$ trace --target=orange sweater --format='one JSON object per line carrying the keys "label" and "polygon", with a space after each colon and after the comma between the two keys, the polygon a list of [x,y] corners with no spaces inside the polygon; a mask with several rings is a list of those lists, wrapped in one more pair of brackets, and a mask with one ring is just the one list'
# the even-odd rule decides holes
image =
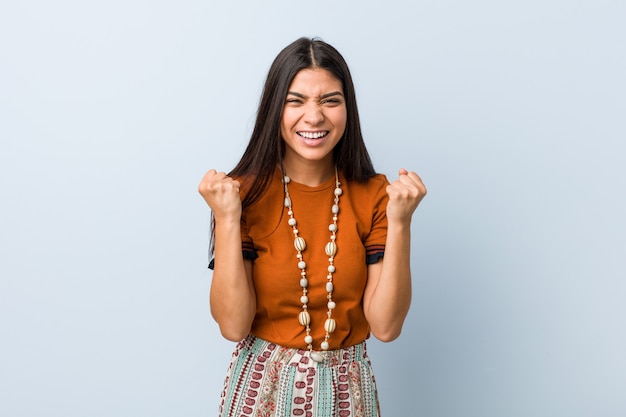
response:
{"label": "orange sweater", "polygon": [[[278,168],[269,188],[259,201],[243,213],[241,225],[242,243],[245,257],[254,259],[252,271],[257,300],[257,310],[250,333],[263,339],[283,346],[306,349],[304,341],[305,329],[298,323],[298,315],[302,308],[300,301],[302,292],[292,229],[287,223],[289,217],[283,204],[284,196],[281,172]],[[338,326],[330,336],[329,342],[331,350],[356,344],[369,337],[369,327],[362,308],[362,299],[367,279],[367,263],[376,262],[383,255],[386,239],[387,221],[385,211],[388,198],[386,192],[388,181],[384,175],[378,174],[364,183],[346,181],[340,174],[343,193],[339,202],[338,228],[336,241],[338,249],[334,262],[337,271],[333,274],[335,310],[333,314]],[[334,176],[320,186],[310,187],[292,181],[289,186],[294,216],[298,222],[299,235],[308,243],[302,257],[307,264],[309,299],[308,309],[311,315],[311,333],[315,350],[324,338],[324,323],[327,313],[325,289],[328,261],[324,248],[330,237],[328,227],[332,222],[331,207],[333,203],[335,180]]]}

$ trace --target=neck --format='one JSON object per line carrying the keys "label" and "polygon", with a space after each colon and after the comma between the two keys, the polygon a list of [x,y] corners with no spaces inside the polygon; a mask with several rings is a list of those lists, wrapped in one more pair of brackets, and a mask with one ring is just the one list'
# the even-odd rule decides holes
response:
{"label": "neck", "polygon": [[285,159],[283,162],[283,166],[288,176],[294,181],[301,184],[313,187],[318,186],[325,182],[330,178],[335,175],[335,168],[334,163],[331,158],[326,161],[292,161]]}

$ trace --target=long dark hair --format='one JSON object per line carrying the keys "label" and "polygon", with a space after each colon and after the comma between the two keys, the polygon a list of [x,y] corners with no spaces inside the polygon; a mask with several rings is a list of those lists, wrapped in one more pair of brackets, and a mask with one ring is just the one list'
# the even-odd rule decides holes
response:
{"label": "long dark hair", "polygon": [[258,108],[255,125],[248,145],[241,159],[228,176],[248,178],[251,182],[244,187],[248,190],[242,202],[243,211],[259,200],[266,190],[277,166],[281,166],[284,154],[284,144],[280,131],[282,113],[289,86],[298,72],[304,69],[325,69],[335,76],[342,84],[347,113],[347,120],[345,132],[333,151],[334,162],[347,180],[364,181],[376,174],[362,136],[353,81],[348,67],[343,57],[334,47],[318,38],[309,39],[303,37],[290,44],[279,53],[270,67]]}

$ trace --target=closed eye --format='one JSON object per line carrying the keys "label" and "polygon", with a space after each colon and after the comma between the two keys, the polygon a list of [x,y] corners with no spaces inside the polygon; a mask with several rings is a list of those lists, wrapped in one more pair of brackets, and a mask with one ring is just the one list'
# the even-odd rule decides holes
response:
{"label": "closed eye", "polygon": [[342,102],[340,99],[336,98],[330,98],[322,101],[322,104],[337,105],[341,104]]}
{"label": "closed eye", "polygon": [[336,106],[342,104],[344,100],[343,94],[339,91],[333,91],[320,97],[320,103],[325,104],[323,105]]}

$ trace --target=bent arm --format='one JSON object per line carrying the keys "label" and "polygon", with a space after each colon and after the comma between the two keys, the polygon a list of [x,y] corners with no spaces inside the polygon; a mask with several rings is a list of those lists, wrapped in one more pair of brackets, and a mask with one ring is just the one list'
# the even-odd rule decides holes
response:
{"label": "bent arm", "polygon": [[214,269],[210,292],[210,301],[211,313],[218,324],[222,335],[227,339],[233,341],[239,341],[246,337],[250,330],[256,309],[256,298],[252,278],[252,262],[243,260],[241,236],[241,220],[242,210],[240,196],[240,183],[221,172],[211,169],[205,175],[198,186],[198,190],[212,210],[215,221],[214,237],[215,247],[215,258]]}
{"label": "bent arm", "polygon": [[372,333],[379,340],[386,342],[392,341],[400,335],[404,321],[408,313],[411,301],[410,240],[410,224],[399,224],[390,222],[388,228],[384,258],[375,263],[368,266],[368,282],[365,290],[363,302],[364,312]]}
{"label": "bent arm", "polygon": [[216,220],[215,227],[215,260],[214,269],[210,292],[210,302],[211,314],[218,324],[222,334],[226,339],[237,342],[243,339],[249,334],[256,310],[256,296],[252,279],[252,261],[243,259],[241,244],[240,227],[239,219],[233,219],[228,221],[222,221]]}
{"label": "bent arm", "polygon": [[385,253],[383,259],[374,264],[368,266],[368,281],[365,289],[363,301],[364,313],[369,324],[372,334],[381,341],[391,341],[397,338],[400,334],[411,303],[411,278],[410,261],[411,221],[413,213],[426,193],[426,189],[420,177],[415,173],[400,168],[398,179],[387,186],[386,191],[389,198],[386,209],[386,215],[388,220]]}

